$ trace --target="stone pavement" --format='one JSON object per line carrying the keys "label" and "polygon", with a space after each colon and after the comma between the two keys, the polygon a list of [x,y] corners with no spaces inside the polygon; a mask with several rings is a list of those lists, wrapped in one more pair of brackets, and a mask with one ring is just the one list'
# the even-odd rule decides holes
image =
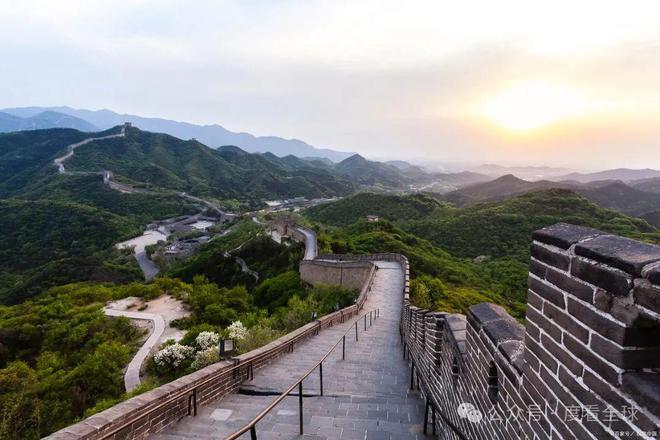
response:
{"label": "stone pavement", "polygon": [[[380,317],[370,328],[368,317],[366,333],[363,319],[358,322],[359,341],[355,343],[355,331],[349,331],[346,340],[346,361],[341,361],[341,343],[323,364],[324,396],[319,396],[319,378],[318,369],[303,382],[304,405],[303,409],[304,435],[299,435],[298,397],[294,395],[285,399],[257,424],[257,439],[288,439],[295,438],[318,439],[426,439],[422,432],[424,405],[417,392],[409,391],[410,370],[402,356],[398,326],[402,300],[403,272],[396,262],[376,262],[379,267],[364,312],[380,307]],[[354,328],[354,319],[327,329],[297,345],[293,352],[283,355],[266,367],[255,372],[254,380],[243,384],[238,394],[229,395],[200,408],[197,417],[186,417],[161,433],[150,436],[150,440],[222,439],[241,428],[318,361],[348,328]],[[249,431],[241,438],[250,439]]]}

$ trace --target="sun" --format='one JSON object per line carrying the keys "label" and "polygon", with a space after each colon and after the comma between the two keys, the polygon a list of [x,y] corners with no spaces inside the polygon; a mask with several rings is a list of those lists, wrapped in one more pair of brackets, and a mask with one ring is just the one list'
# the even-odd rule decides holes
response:
{"label": "sun", "polygon": [[531,81],[518,84],[496,96],[486,103],[484,112],[486,116],[500,126],[510,131],[523,133],[532,131],[548,125],[573,118],[584,114],[588,106],[588,102],[582,94],[575,90],[557,85],[538,81]]}

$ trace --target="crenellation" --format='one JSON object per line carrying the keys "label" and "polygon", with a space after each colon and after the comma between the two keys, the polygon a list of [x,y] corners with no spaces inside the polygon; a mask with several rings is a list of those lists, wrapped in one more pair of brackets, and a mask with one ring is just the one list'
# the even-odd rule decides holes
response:
{"label": "crenellation", "polygon": [[[623,239],[588,228],[559,224],[534,232],[531,253],[527,313],[524,325],[518,322],[500,306],[484,303],[471,306],[467,315],[430,311],[411,305],[409,298],[409,263],[403,255],[383,254],[360,256],[323,256],[301,263],[301,272],[313,283],[329,278],[344,280],[342,270],[354,271],[351,283],[361,286],[358,303],[339,312],[328,315],[236,360],[245,360],[263,353],[268,355],[255,361],[255,369],[265,365],[299,338],[356,313],[368,294],[376,261],[397,261],[404,270],[400,330],[408,361],[414,371],[412,387],[437,410],[436,425],[438,437],[446,440],[473,439],[616,439],[615,431],[626,432],[629,438],[652,438],[644,434],[660,429],[660,288],[658,278],[660,248]],[[126,438],[141,439],[164,428],[187,413],[187,391],[210,375],[217,377],[198,394],[200,404],[219,397],[236,388],[246,372],[223,376],[222,368],[229,370],[233,363],[224,366],[213,365],[103,412],[50,437],[95,439],[122,420],[130,423],[120,431]],[[181,394],[158,411],[140,419],[134,415],[146,412],[177,393]],[[636,412],[634,419],[625,417],[632,411]],[[603,415],[608,411],[612,418],[606,420]]]}
{"label": "crenellation", "polygon": [[660,247],[627,238],[611,235],[601,235],[592,240],[578,243],[575,248],[576,254],[620,270],[634,277],[640,277],[644,268],[653,263],[660,262]]}
{"label": "crenellation", "polygon": [[622,270],[608,266],[602,263],[582,257],[576,257],[572,259],[571,268],[571,275],[581,280],[603,289],[614,294],[624,296],[628,294],[633,286],[633,277]]}

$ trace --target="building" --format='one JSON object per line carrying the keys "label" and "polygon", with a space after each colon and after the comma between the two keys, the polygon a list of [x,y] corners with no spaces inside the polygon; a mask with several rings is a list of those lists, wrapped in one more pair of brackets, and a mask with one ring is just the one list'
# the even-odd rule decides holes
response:
{"label": "building", "polygon": [[379,221],[379,216],[373,215],[367,215],[367,221],[370,223],[374,223]]}

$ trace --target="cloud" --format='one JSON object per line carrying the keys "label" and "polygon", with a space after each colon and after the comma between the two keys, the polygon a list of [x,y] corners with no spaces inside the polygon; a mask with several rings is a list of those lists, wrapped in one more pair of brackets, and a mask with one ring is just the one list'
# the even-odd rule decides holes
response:
{"label": "cloud", "polygon": [[[384,0],[342,1],[191,0],[39,1],[0,2],[0,56],[5,62],[0,74],[5,90],[0,99],[0,106],[63,105],[114,110],[205,123],[220,123],[233,130],[301,138],[320,146],[357,150],[375,156],[411,156],[462,159],[578,162],[585,164],[623,162],[648,165],[660,131],[653,122],[660,114],[660,13],[656,1],[572,1],[536,2],[508,0],[497,2],[470,0],[457,3],[430,1],[405,2]],[[600,111],[565,126],[553,128],[535,138],[508,135],[480,120],[474,107],[520,82],[541,81],[577,89],[599,106]]]}

